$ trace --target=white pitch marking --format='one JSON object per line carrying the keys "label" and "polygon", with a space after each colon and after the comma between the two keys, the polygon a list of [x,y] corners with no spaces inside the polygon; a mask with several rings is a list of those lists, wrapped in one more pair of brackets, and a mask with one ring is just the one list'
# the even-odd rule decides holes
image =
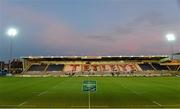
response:
{"label": "white pitch marking", "polygon": [[161,104],[155,101],[153,101],[153,103],[159,106],[163,106]]}
{"label": "white pitch marking", "polygon": [[61,82],[50,88],[45,91],[42,92],[37,95],[40,96],[47,93],[50,89],[56,88],[61,84],[66,82],[70,80],[69,78],[69,80],[65,80],[62,82]]}
{"label": "white pitch marking", "polygon": [[50,89],[57,88],[59,85],[64,83],[70,80],[70,79],[66,80],[65,80],[61,82],[50,88],[45,91],[38,94],[38,96],[40,96],[47,93]]}
{"label": "white pitch marking", "polygon": [[27,101],[25,101],[20,104],[17,106],[21,106],[27,103]]}
{"label": "white pitch marking", "polygon": [[[141,94],[133,90],[126,87],[122,85],[121,86],[129,90],[138,96],[141,96]],[[155,101],[150,100],[149,98],[148,100],[152,101],[152,103],[153,103],[161,107],[162,105],[159,103]]]}
{"label": "white pitch marking", "polygon": [[49,91],[45,91],[40,93],[37,95],[40,96],[47,93]]}

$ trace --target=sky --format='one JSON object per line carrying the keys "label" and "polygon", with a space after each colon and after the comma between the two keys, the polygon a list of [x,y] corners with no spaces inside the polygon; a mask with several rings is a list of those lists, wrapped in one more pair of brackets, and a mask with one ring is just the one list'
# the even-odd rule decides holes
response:
{"label": "sky", "polygon": [[9,58],[10,50],[10,39],[7,35],[6,32],[8,28],[13,27],[17,28],[19,32],[17,36],[12,39],[13,47],[13,57],[29,56],[50,55],[91,55],[95,56],[100,55],[110,55],[114,56],[125,55],[152,55],[171,54],[171,44],[166,40],[165,35],[169,33],[174,33],[176,36],[176,40],[173,44],[174,48],[174,52],[180,52],[180,0],[0,0],[0,59],[5,60]]}

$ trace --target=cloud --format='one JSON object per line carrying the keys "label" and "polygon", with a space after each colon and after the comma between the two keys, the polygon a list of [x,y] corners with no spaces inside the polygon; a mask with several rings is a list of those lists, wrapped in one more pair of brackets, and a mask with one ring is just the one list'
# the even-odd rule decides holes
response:
{"label": "cloud", "polygon": [[[11,22],[15,20],[20,24],[24,25],[24,29],[23,27],[22,29],[26,38],[30,37],[35,40],[33,41],[35,42],[42,46],[52,48],[56,47],[65,46],[72,42],[76,40],[75,38],[76,34],[68,23],[65,22],[61,19],[56,18],[42,13],[34,10],[22,7],[6,7],[6,15],[8,19],[6,21],[7,26],[9,21],[10,22]],[[28,37],[26,37],[27,35]]]}
{"label": "cloud", "polygon": [[[161,13],[157,11],[153,11],[146,13],[142,14],[131,21],[128,22],[123,25],[118,26],[108,31],[101,34],[90,36],[88,38],[93,40],[96,41],[98,40],[105,47],[108,52],[119,54],[117,53],[122,53],[121,50],[125,53],[133,54],[140,53],[144,53],[148,54],[152,52],[153,53],[157,52],[158,53],[168,53],[166,44],[164,36],[167,31],[178,31],[179,26],[177,20],[174,20],[174,21]],[[106,44],[109,43],[111,44]]]}
{"label": "cloud", "polygon": [[[60,54],[69,55],[75,54],[78,55],[119,55],[128,54],[132,55],[133,54],[142,53],[161,52],[165,53],[167,51],[162,51],[162,47],[164,47],[164,43],[163,36],[164,32],[168,30],[175,30],[179,28],[177,24],[177,20],[173,21],[168,18],[161,13],[155,11],[144,13],[132,20],[123,24],[119,24],[119,26],[114,27],[109,29],[105,31],[100,31],[92,33],[87,33],[83,34],[83,32],[77,32],[73,25],[70,24],[61,18],[59,14],[57,15],[60,17],[53,17],[45,13],[46,12],[42,13],[26,7],[12,6],[6,6],[6,24],[14,20],[20,24],[24,25],[24,30],[23,37],[24,49],[33,48],[28,52],[32,52],[34,48],[37,53],[39,48],[42,51],[51,51],[55,54],[62,53]],[[116,24],[118,25],[118,20]]]}
{"label": "cloud", "polygon": [[[19,33],[23,35],[21,39],[22,41],[23,42],[19,43],[19,47],[24,47],[20,50],[27,51],[26,54],[30,53],[31,55],[34,54],[46,54],[44,53],[53,54],[58,54],[58,53],[66,55],[75,54],[79,55],[88,53],[91,54],[96,54],[97,51],[106,50],[103,50],[104,44],[104,43],[99,43],[100,40],[105,40],[105,42],[109,41],[110,39],[106,40],[106,37],[104,36],[98,40],[95,41],[84,36],[86,35],[79,33],[78,34],[75,30],[70,24],[61,19],[59,19],[55,17],[49,16],[45,14],[38,11],[35,11],[26,7],[14,7],[6,6],[6,17],[7,19],[5,21],[6,25],[10,24],[10,22],[16,22],[17,25],[22,26],[21,29],[22,29],[21,33]],[[54,53],[49,53],[52,52]]]}
{"label": "cloud", "polygon": [[88,36],[87,37],[87,38],[94,39],[100,41],[113,42],[116,40],[114,38],[107,35],[90,35]]}

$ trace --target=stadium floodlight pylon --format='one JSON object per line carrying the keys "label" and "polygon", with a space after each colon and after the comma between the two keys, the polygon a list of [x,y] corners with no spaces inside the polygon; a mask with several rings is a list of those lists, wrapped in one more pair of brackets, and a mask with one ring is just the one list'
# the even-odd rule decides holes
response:
{"label": "stadium floodlight pylon", "polygon": [[12,45],[13,41],[13,38],[17,36],[18,32],[18,29],[17,29],[13,27],[9,27],[11,28],[7,29],[6,33],[8,36],[9,38],[10,36],[10,50],[9,48],[10,52],[10,56],[9,59],[10,57],[9,62],[9,73],[11,68],[12,52],[13,50],[12,51],[13,47],[13,43]]}

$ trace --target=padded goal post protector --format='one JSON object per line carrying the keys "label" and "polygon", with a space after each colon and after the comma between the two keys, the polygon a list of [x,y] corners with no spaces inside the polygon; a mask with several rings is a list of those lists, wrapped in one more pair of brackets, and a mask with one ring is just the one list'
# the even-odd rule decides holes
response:
{"label": "padded goal post protector", "polygon": [[83,91],[86,92],[90,92],[88,91],[92,92],[96,92],[96,87],[97,89],[96,85],[96,81],[90,80],[84,80],[83,83]]}

